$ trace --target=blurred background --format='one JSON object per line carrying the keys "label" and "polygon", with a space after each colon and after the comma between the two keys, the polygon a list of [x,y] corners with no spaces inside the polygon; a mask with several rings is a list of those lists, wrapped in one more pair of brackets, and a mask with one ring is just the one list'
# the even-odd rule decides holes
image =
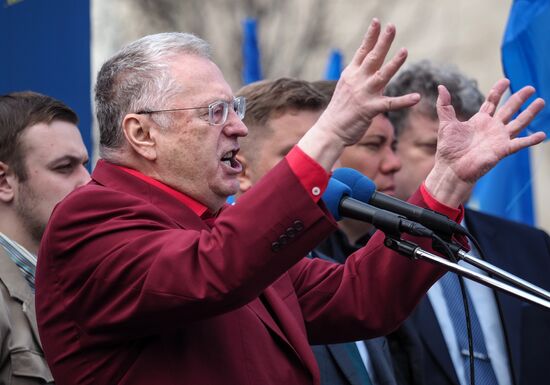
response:
{"label": "blurred background", "polygon": [[[409,51],[409,63],[424,59],[443,64],[451,63],[478,82],[481,90],[486,93],[497,79],[504,75],[501,48],[507,27],[510,34],[510,23],[520,20],[514,31],[524,28],[530,17],[549,10],[548,0],[515,1],[509,0],[418,0],[414,1],[394,0],[234,0],[230,1],[216,0],[1,0],[0,15],[0,94],[29,88],[60,98],[76,110],[81,118],[80,127],[93,160],[97,160],[96,137],[93,120],[92,92],[95,75],[103,62],[125,44],[147,34],[168,31],[193,32],[211,43],[214,58],[234,91],[254,77],[273,78],[285,76],[314,80],[332,76],[348,61],[359,44],[371,19],[377,16],[383,24],[391,22],[397,26],[397,36],[392,51],[405,46]],[[550,141],[522,155],[524,162],[503,171],[497,181],[487,177],[485,198],[503,197],[506,203],[495,212],[494,208],[486,209],[479,199],[473,203],[480,209],[535,225],[550,231],[550,205],[543,200],[550,194]],[[528,46],[524,53],[546,51],[543,46]],[[537,8],[529,13],[523,8],[530,4]],[[243,57],[243,44],[248,46],[248,52]]]}

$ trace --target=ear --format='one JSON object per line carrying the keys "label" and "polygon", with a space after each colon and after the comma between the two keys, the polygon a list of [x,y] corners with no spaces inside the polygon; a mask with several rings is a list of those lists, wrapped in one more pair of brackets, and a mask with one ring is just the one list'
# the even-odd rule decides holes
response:
{"label": "ear", "polygon": [[14,198],[16,187],[16,177],[10,169],[8,165],[3,162],[0,162],[0,202],[8,203],[12,201]]}
{"label": "ear", "polygon": [[240,162],[242,166],[242,170],[238,177],[239,185],[239,191],[238,195],[242,194],[249,190],[252,186],[252,181],[250,175],[250,168],[246,159],[243,155],[237,153],[236,159]]}
{"label": "ear", "polygon": [[123,118],[122,129],[127,141],[132,148],[140,155],[144,158],[151,161],[157,159],[156,142],[153,135],[151,133],[152,126],[150,118],[144,115],[136,114],[128,114]]}

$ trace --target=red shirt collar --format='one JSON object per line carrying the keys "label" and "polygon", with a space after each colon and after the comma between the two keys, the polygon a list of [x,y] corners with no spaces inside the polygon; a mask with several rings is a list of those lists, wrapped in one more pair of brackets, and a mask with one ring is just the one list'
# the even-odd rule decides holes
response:
{"label": "red shirt collar", "polygon": [[201,217],[208,212],[208,208],[201,203],[183,193],[176,190],[159,181],[152,178],[136,170],[132,169],[123,166],[117,165],[113,165],[116,167],[142,180],[147,183],[156,187],[167,193],[177,199],[196,214]]}

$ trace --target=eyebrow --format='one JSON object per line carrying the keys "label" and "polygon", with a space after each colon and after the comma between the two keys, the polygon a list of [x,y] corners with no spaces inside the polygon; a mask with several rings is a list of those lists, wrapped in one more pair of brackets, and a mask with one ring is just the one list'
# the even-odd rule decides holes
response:
{"label": "eyebrow", "polygon": [[388,137],[381,135],[369,135],[371,136],[363,137],[358,144],[364,144],[371,140],[378,140],[383,143],[388,141]]}
{"label": "eyebrow", "polygon": [[235,95],[227,97],[228,96],[219,96],[202,99],[204,100],[201,102],[199,102],[199,104],[201,103],[206,107],[207,107],[211,104],[220,101],[224,101],[229,103],[234,101],[234,99],[238,96],[233,96]]}
{"label": "eyebrow", "polygon": [[65,162],[63,161],[68,161],[73,164],[78,163],[86,163],[89,161],[89,157],[87,155],[85,156],[68,155],[64,155],[49,162],[47,164],[48,167],[54,167],[60,163]]}

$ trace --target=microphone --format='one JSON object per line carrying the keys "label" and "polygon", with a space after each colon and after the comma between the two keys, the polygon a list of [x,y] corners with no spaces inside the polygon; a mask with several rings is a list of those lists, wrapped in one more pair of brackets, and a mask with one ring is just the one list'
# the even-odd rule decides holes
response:
{"label": "microphone", "polygon": [[455,233],[467,235],[467,231],[457,223],[440,213],[427,209],[422,208],[401,200],[379,192],[375,191],[376,187],[372,180],[355,170],[350,168],[338,168],[333,173],[333,178],[349,186],[352,192],[351,196],[359,201],[366,202],[376,207],[380,208],[402,215],[431,229],[436,232],[450,237]]}
{"label": "microphone", "polygon": [[340,221],[342,218],[339,208],[339,204],[344,197],[350,197],[352,194],[350,187],[345,184],[334,178],[330,178],[326,189],[322,197],[322,201],[323,200],[327,208],[330,212],[336,221]]}
{"label": "microphone", "polygon": [[409,220],[392,212],[377,208],[365,203],[350,197],[352,191],[349,186],[331,177],[322,198],[327,208],[336,220],[340,220],[342,216],[356,219],[373,224],[377,228],[389,235],[398,236],[404,232],[413,235],[431,237],[434,232],[419,224]]}

